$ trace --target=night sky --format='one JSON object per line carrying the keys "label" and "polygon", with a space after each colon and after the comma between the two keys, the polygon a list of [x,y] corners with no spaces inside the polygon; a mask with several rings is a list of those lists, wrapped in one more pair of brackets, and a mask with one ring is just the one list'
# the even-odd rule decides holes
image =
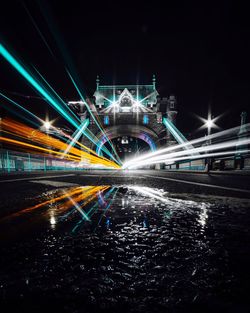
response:
{"label": "night sky", "polygon": [[[241,111],[246,110],[249,114],[250,94],[250,29],[248,8],[237,1],[200,1],[196,2],[188,1],[184,4],[180,1],[101,1],[37,1],[10,1],[1,6],[0,19],[1,40],[22,62],[30,67],[35,66],[62,97],[66,100],[77,100],[78,96],[65,71],[65,57],[69,60],[70,68],[75,69],[80,78],[86,95],[92,96],[95,89],[96,74],[100,74],[101,84],[115,84],[151,83],[153,73],[157,79],[157,89],[161,97],[176,94],[179,112],[177,122],[178,126],[185,134],[191,133],[202,124],[194,114],[206,117],[210,104],[214,117],[225,112],[217,124],[223,129],[239,125]],[[27,96],[37,96],[36,92],[30,88],[24,80],[1,58],[0,63],[0,90],[42,117],[49,111],[52,117],[56,116],[43,100],[34,98],[26,98],[15,93]],[[192,136],[204,135],[204,130]],[[63,121],[58,120],[58,125]]]}

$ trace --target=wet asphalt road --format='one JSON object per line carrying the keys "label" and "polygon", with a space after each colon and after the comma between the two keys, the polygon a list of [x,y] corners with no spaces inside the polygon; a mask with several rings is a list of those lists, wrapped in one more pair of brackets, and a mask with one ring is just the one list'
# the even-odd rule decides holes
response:
{"label": "wet asphalt road", "polygon": [[250,234],[250,177],[237,175],[209,175],[185,173],[166,173],[162,171],[134,171],[128,172],[94,171],[92,172],[55,172],[5,176],[0,178],[1,191],[0,216],[0,289],[1,312],[42,312],[49,310],[65,312],[250,312],[249,292]]}

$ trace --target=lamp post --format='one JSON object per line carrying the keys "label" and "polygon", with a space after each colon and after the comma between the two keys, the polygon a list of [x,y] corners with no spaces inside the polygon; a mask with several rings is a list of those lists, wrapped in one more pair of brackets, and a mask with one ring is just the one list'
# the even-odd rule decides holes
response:
{"label": "lamp post", "polygon": [[[47,133],[47,139],[48,137],[48,136],[50,129],[52,125],[53,124],[49,121],[48,120],[44,121],[42,126],[40,128],[41,131],[44,131],[45,130],[46,135]],[[46,157],[44,157],[44,171],[46,171],[47,170],[46,165],[47,161],[46,162]],[[52,162],[50,158],[48,161],[49,161],[49,164],[51,167],[52,170]],[[50,149],[51,149],[51,146],[48,145],[47,147]],[[51,155],[50,151],[49,154],[50,155]]]}
{"label": "lamp post", "polygon": [[[211,131],[212,127],[214,127],[215,126],[213,118],[212,120],[210,115],[209,117],[208,115],[208,118],[205,123],[205,125],[207,128],[207,133],[208,139],[206,143],[209,146],[211,143],[211,139],[208,137],[211,135]],[[211,158],[209,157],[207,158],[206,159],[206,171],[209,172],[211,168]],[[206,152],[209,153],[209,150]]]}

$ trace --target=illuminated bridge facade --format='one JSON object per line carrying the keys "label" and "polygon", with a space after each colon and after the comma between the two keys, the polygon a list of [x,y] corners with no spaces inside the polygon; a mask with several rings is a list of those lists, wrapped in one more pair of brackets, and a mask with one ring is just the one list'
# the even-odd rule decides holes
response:
{"label": "illuminated bridge facade", "polygon": [[153,151],[163,145],[173,145],[176,141],[169,130],[163,122],[166,117],[170,123],[175,124],[177,109],[175,96],[172,95],[165,98],[161,98],[156,88],[156,83],[155,76],[153,76],[152,83],[147,85],[101,85],[98,76],[96,80],[96,89],[94,93],[92,101],[87,101],[93,114],[103,127],[105,131],[106,136],[102,133],[91,116],[86,109],[86,105],[82,102],[69,102],[70,106],[74,108],[80,116],[82,121],[89,117],[90,123],[88,127],[95,136],[98,144],[95,146],[85,137],[83,137],[83,143],[93,149],[95,149],[98,154],[102,153],[101,148],[104,144],[108,149],[107,138],[111,139],[116,148],[117,152],[124,158],[128,157],[130,153],[139,153],[139,150],[144,151],[149,149]]}

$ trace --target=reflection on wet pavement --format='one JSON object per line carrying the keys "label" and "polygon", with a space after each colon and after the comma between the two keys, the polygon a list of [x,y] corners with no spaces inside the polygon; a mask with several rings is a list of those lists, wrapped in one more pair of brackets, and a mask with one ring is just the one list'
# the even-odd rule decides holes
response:
{"label": "reflection on wet pavement", "polygon": [[[244,283],[247,283],[249,255],[241,255],[250,238],[247,225],[250,221],[248,212],[249,200],[226,200],[222,197],[204,198],[200,196],[176,196],[163,190],[140,186],[110,186],[104,185],[76,187],[55,190],[42,195],[35,204],[0,220],[0,253],[5,256],[0,260],[0,298],[7,306],[9,312],[43,312],[48,309],[66,312],[161,312],[181,310],[186,313],[193,309],[199,312],[223,312],[233,308],[232,312],[246,312],[248,305]],[[53,298],[53,303],[48,306],[44,300]]]}

